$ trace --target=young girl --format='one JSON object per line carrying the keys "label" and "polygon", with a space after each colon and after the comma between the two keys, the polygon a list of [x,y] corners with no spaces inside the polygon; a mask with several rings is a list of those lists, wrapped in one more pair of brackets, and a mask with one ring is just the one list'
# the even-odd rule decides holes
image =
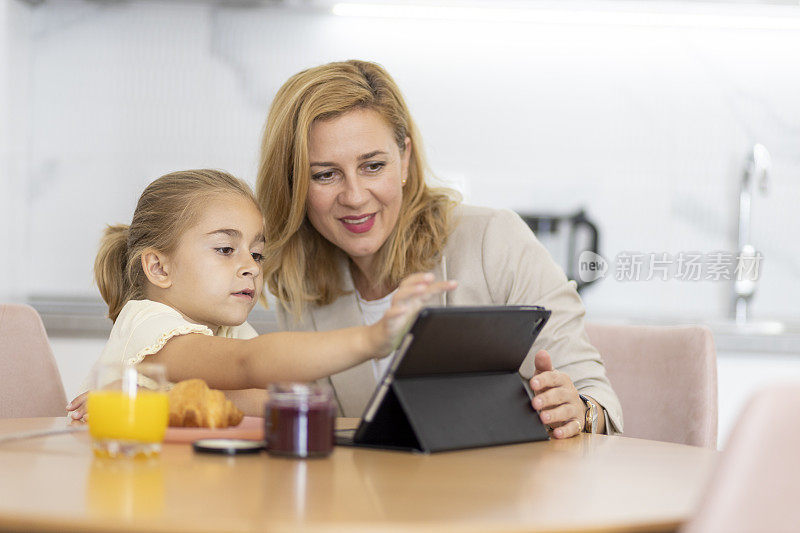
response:
{"label": "young girl", "polygon": [[[433,283],[432,274],[415,274],[403,281],[384,316],[377,324],[323,332],[284,332],[259,335],[245,320],[262,293],[263,282],[261,265],[265,248],[264,218],[247,183],[216,170],[193,170],[171,173],[152,182],[141,195],[130,225],[108,226],[95,262],[95,279],[114,325],[98,363],[118,362],[133,365],[146,361],[165,364],[170,382],[202,377],[210,387],[220,389],[246,414],[262,415],[266,383],[280,381],[311,381],[333,374],[370,359],[389,355],[408,322],[429,296],[454,288],[454,282]],[[86,391],[67,405],[70,418],[82,419],[86,413]],[[297,250],[300,257],[314,257],[314,251]],[[86,380],[81,390],[88,391],[90,384]]]}

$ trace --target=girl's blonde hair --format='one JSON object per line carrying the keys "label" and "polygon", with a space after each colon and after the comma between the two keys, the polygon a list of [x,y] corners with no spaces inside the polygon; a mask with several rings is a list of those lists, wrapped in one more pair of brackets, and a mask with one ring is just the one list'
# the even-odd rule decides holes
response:
{"label": "girl's blonde hair", "polygon": [[142,253],[149,248],[164,253],[172,253],[176,247],[182,234],[193,225],[202,209],[203,200],[217,194],[235,194],[250,200],[258,207],[251,188],[248,184],[223,171],[202,169],[175,172],[163,176],[150,183],[140,197],[130,225],[109,225],[104,232],[94,266],[94,277],[103,299],[109,307],[108,317],[115,321],[123,306],[132,299],[144,299],[147,280],[142,267]]}
{"label": "girl's blonde hair", "polygon": [[450,230],[450,215],[457,193],[448,189],[428,187],[425,182],[426,165],[419,133],[396,83],[382,67],[374,63],[352,60],[326,64],[303,71],[291,77],[279,90],[270,108],[263,136],[256,188],[256,196],[266,217],[266,248],[263,275],[270,290],[298,320],[306,303],[327,305],[344,293],[339,263],[342,252],[315,230],[306,217],[307,196],[311,174],[308,153],[308,136],[314,121],[334,118],[354,109],[368,109],[378,112],[391,128],[402,154],[405,150],[405,137],[410,138],[410,163],[397,224],[378,253],[379,282],[395,287],[408,273],[430,270],[439,259]]}

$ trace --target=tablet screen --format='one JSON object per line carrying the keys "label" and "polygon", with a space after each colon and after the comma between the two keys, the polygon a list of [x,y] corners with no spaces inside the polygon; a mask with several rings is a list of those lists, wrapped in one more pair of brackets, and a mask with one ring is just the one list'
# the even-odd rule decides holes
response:
{"label": "tablet screen", "polygon": [[397,378],[447,373],[502,372],[517,370],[521,365],[537,336],[549,318],[550,311],[538,306],[494,306],[482,307],[424,308],[409,331],[412,340],[400,346],[407,346],[403,353],[398,353],[392,367]]}

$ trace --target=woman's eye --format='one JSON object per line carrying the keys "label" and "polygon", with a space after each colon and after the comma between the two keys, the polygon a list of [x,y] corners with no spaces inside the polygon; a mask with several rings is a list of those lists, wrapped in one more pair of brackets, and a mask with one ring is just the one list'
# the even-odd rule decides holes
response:
{"label": "woman's eye", "polygon": [[372,173],[376,173],[383,169],[386,163],[382,162],[371,162],[373,163],[368,163],[365,167],[368,172]]}
{"label": "woman's eye", "polygon": [[324,171],[326,172],[321,172],[313,175],[312,178],[315,181],[322,182],[326,182],[331,181],[334,177],[334,171]]}
{"label": "woman's eye", "polygon": [[233,247],[220,247],[214,249],[219,253],[223,255],[230,255],[233,253],[234,249]]}
{"label": "woman's eye", "polygon": [[264,258],[263,254],[256,252],[252,252],[251,255],[255,261],[259,263],[263,262]]}

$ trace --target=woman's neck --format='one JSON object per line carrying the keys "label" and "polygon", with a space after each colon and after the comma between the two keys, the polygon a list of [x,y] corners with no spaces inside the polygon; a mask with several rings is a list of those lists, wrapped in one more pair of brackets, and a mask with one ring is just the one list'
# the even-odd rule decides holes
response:
{"label": "woman's neck", "polygon": [[384,283],[378,283],[378,276],[374,268],[363,268],[373,265],[367,265],[362,261],[351,261],[350,268],[354,286],[362,298],[367,301],[380,299],[391,293],[397,287],[391,287]]}

